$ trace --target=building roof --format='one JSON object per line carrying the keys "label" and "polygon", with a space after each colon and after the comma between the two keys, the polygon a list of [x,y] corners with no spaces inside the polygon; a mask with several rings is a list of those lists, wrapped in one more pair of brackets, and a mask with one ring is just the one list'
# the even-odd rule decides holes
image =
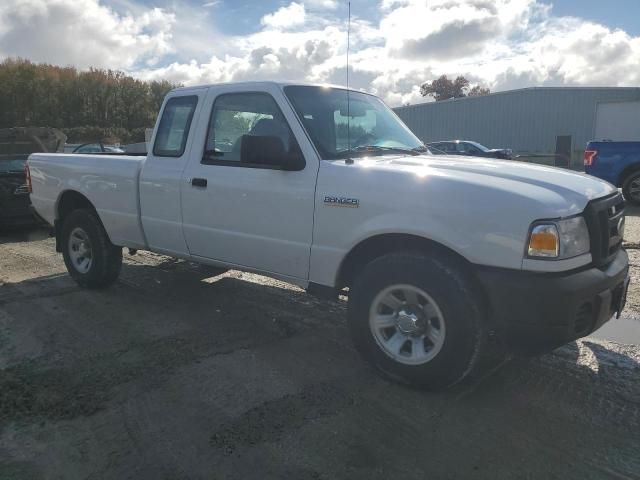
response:
{"label": "building roof", "polygon": [[517,89],[494,92],[486,95],[468,97],[453,98],[436,102],[435,100],[422,102],[414,104],[395,107],[394,110],[399,110],[426,106],[437,103],[439,105],[455,102],[461,102],[487,99],[505,95],[532,94],[543,92],[566,92],[609,91],[637,91],[640,96],[640,87],[617,87],[595,86],[591,87],[587,86],[569,86],[553,87],[546,86],[542,87],[529,87]]}

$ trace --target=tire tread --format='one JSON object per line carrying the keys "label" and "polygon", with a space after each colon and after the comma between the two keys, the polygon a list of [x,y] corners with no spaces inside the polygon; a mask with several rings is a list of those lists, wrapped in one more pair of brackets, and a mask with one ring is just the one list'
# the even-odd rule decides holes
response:
{"label": "tire tread", "polygon": [[[378,257],[365,266],[355,280],[349,295],[348,316],[350,333],[357,349],[365,359],[374,366],[386,377],[415,387],[432,390],[439,390],[450,387],[466,378],[478,364],[485,351],[487,332],[483,302],[468,274],[457,259],[423,252],[397,252]],[[382,352],[372,338],[368,325],[368,318],[363,318],[369,307],[363,304],[384,281],[385,276],[393,277],[406,274],[406,278],[419,282],[424,275],[436,275],[456,293],[448,300],[457,304],[454,309],[461,312],[466,312],[469,318],[464,319],[473,334],[470,352],[465,351],[465,361],[460,364],[449,365],[440,358],[441,354],[427,364],[419,366],[405,366],[393,361]],[[439,304],[449,294],[445,292],[438,300]],[[448,335],[451,320],[447,320]],[[468,339],[460,343],[466,347]],[[457,335],[464,330],[459,326]]]}
{"label": "tire tread", "polygon": [[[96,212],[88,209],[78,209],[70,213],[64,221],[62,229],[62,248],[65,263],[70,274],[79,285],[85,288],[92,289],[104,288],[115,282],[119,275],[122,264],[122,248],[112,244]],[[72,229],[78,226],[86,229],[92,243],[93,263],[90,270],[85,274],[78,272],[72,264],[68,252],[68,239]]]}

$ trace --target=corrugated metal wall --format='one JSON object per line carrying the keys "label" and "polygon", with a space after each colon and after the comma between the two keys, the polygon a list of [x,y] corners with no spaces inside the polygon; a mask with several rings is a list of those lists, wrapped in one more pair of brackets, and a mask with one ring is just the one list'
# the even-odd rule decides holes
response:
{"label": "corrugated metal wall", "polygon": [[518,154],[555,154],[557,135],[572,135],[573,163],[579,164],[586,144],[595,134],[597,104],[601,102],[640,101],[640,88],[560,88],[544,87],[501,92],[481,97],[474,97],[400,107],[393,109],[421,140],[427,142],[456,139],[474,140],[491,148],[511,148]]}

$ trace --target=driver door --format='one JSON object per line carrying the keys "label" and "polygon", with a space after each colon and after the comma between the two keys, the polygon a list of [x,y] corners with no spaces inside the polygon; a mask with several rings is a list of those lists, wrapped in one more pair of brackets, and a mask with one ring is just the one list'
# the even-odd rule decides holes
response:
{"label": "driver door", "polygon": [[[182,186],[182,211],[184,235],[191,255],[274,274],[291,279],[307,279],[308,275],[314,208],[314,193],[318,167],[318,160],[278,87],[265,87],[265,91],[238,91],[237,85],[233,88],[222,86],[211,88],[205,107],[209,119],[202,121],[201,144],[193,146],[193,157],[184,172]],[[306,167],[299,171],[286,171],[241,161],[242,136],[276,136],[289,148],[298,148],[296,137],[305,140],[299,146],[306,160]]]}

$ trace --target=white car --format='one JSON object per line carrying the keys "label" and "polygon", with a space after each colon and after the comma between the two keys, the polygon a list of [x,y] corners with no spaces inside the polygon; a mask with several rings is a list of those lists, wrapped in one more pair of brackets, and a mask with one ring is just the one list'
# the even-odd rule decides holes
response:
{"label": "white car", "polygon": [[354,342],[364,357],[392,378],[432,389],[450,386],[468,375],[482,354],[491,331],[515,346],[544,351],[588,334],[623,309],[628,285],[628,258],[622,246],[624,203],[616,188],[601,180],[564,170],[509,161],[428,155],[424,146],[381,100],[365,93],[332,87],[263,82],[213,85],[175,89],[166,96],[151,142],[152,148],[147,157],[49,154],[34,154],[28,159],[33,203],[38,213],[55,227],[57,245],[73,278],[84,288],[103,288],[117,279],[122,263],[122,247],[147,250],[209,265],[257,272],[299,285],[314,293],[332,295],[348,287],[348,325]]}

